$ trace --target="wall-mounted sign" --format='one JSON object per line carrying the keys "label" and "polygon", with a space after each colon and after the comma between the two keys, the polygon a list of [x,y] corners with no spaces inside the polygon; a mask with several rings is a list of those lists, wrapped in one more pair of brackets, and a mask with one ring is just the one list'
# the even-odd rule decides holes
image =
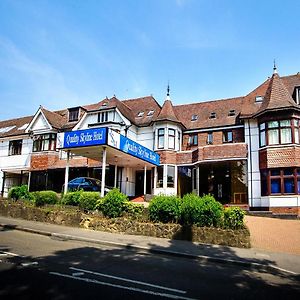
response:
{"label": "wall-mounted sign", "polygon": [[151,163],[151,164],[158,165],[160,164],[160,158],[158,154],[147,148],[139,144],[124,136],[120,135],[120,150],[131,155]]}
{"label": "wall-mounted sign", "polygon": [[57,147],[59,148],[59,144],[63,145],[62,146],[61,148],[70,148],[81,147],[98,145],[102,145],[106,144],[107,138],[107,128],[96,128],[94,129],[90,129],[74,131],[66,132],[62,135],[60,134],[57,139],[58,143]]}
{"label": "wall-mounted sign", "polygon": [[111,129],[108,129],[108,135],[107,144],[115,148],[120,149],[120,134],[117,132]]}

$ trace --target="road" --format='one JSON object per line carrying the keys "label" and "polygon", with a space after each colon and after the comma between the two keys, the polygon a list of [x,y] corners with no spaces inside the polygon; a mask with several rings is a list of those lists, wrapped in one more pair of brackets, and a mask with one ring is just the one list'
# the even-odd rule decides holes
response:
{"label": "road", "polygon": [[240,266],[221,263],[205,263],[191,259],[141,253],[129,250],[80,242],[59,240],[44,236],[18,231],[1,229],[0,234],[0,299],[125,299],[255,299],[299,299],[300,291],[300,278],[291,274],[280,273],[274,274],[245,269]]}

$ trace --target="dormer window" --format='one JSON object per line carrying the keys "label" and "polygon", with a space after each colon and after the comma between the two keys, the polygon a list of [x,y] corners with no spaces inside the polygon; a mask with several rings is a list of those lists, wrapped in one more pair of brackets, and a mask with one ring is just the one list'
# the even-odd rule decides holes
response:
{"label": "dormer window", "polygon": [[295,101],[299,106],[300,104],[300,87],[296,87],[295,90]]}
{"label": "dormer window", "polygon": [[198,115],[192,115],[191,120],[191,121],[195,121],[198,120]]}
{"label": "dormer window", "polygon": [[79,107],[75,108],[72,108],[68,109],[69,115],[69,122],[78,121],[79,115]]}
{"label": "dormer window", "polygon": [[228,116],[235,116],[236,114],[235,110],[230,110],[228,114]]}
{"label": "dormer window", "polygon": [[152,116],[154,114],[154,110],[150,110],[147,114],[147,116]]}
{"label": "dormer window", "polygon": [[264,97],[259,95],[257,95],[255,99],[255,102],[262,102],[264,99]]}
{"label": "dormer window", "polygon": [[216,113],[215,112],[211,112],[209,118],[210,119],[215,119],[216,117]]}
{"label": "dormer window", "polygon": [[144,111],[140,111],[137,116],[138,117],[143,117],[144,113]]}

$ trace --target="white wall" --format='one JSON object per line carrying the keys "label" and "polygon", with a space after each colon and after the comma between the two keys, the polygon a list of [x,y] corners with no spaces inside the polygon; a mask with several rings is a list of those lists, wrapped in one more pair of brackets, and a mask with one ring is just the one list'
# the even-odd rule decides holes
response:
{"label": "white wall", "polygon": [[245,120],[245,141],[248,146],[248,164],[247,168],[248,172],[247,177],[248,175],[248,196],[249,206],[253,207],[256,206],[258,207],[263,206],[261,202],[261,185],[260,181],[259,158],[259,130],[258,125],[256,120],[249,120],[251,121]]}
{"label": "white wall", "polygon": [[138,129],[137,140],[137,142],[151,150],[155,149],[154,148],[154,138],[153,127],[151,126],[147,126],[149,127],[142,127]]}
{"label": "white wall", "polygon": [[300,196],[294,195],[288,195],[282,196],[284,195],[280,196],[269,196],[261,197],[261,206],[264,207],[298,207],[300,204]]}

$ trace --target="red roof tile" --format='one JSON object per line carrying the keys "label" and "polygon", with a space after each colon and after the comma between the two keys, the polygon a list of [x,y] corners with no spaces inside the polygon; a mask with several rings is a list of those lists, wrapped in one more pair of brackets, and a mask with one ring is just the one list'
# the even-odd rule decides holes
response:
{"label": "red roof tile", "polygon": [[171,100],[167,99],[164,103],[159,114],[155,120],[156,121],[162,121],[166,120],[178,123],[181,123],[177,117],[175,111],[174,113],[174,108],[172,104]]}

